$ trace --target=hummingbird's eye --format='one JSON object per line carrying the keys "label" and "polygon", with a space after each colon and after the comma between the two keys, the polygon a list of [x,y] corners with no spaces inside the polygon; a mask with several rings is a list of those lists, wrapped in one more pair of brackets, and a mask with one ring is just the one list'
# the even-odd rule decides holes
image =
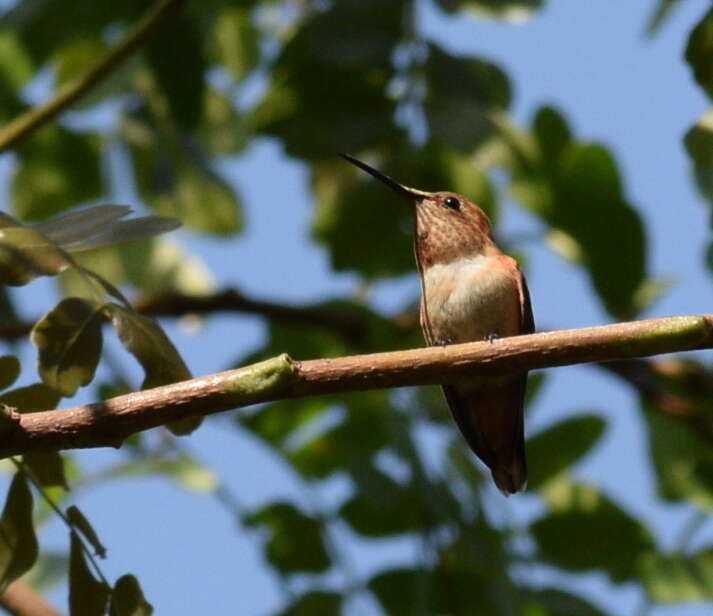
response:
{"label": "hummingbird's eye", "polygon": [[448,207],[454,210],[459,210],[461,205],[460,201],[457,198],[453,197],[448,197],[444,200],[444,204]]}

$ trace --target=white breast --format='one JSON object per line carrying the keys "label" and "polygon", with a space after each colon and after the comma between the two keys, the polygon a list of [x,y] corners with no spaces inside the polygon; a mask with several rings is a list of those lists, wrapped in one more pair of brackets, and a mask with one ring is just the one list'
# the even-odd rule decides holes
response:
{"label": "white breast", "polygon": [[432,265],[424,272],[423,307],[427,313],[431,334],[435,342],[462,342],[480,340],[493,333],[503,336],[518,334],[520,329],[520,318],[519,295],[515,278],[509,273],[500,256],[479,255],[460,258],[449,263]]}

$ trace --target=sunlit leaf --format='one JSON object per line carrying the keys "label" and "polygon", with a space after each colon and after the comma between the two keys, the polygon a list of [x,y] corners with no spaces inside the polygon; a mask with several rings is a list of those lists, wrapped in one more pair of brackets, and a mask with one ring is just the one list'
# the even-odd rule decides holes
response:
{"label": "sunlit leaf", "polygon": [[550,512],[533,523],[530,529],[539,546],[539,553],[544,560],[568,570],[582,571],[603,569],[614,582],[621,582],[635,578],[642,559],[654,549],[653,541],[646,527],[593,487],[561,480],[550,485],[545,494],[551,508]]}
{"label": "sunlit leaf", "polygon": [[606,616],[605,612],[582,598],[570,593],[554,588],[535,589],[529,589],[523,593],[525,598],[525,604],[523,608],[523,616]]}
{"label": "sunlit leaf", "polygon": [[88,384],[92,379],[100,358],[102,346],[102,325],[104,321],[103,304],[78,298],[68,298],[61,301],[34,325],[30,339],[39,350],[39,374],[47,385],[66,396],[72,396],[79,387]]}
{"label": "sunlit leaf", "polygon": [[70,266],[71,262],[59,249],[36,230],[18,226],[6,226],[0,229],[0,282],[13,286],[18,286],[26,284],[39,276],[55,276]]}
{"label": "sunlit leaf", "polygon": [[89,542],[94,549],[96,555],[102,558],[106,558],[106,549],[101,542],[96,532],[90,522],[77,506],[72,505],[67,509],[66,514],[67,518],[75,529]]}
{"label": "sunlit leaf", "polygon": [[38,554],[38,546],[33,525],[32,515],[33,505],[32,496],[25,479],[21,473],[16,473],[9,490],[7,496],[0,520],[0,590],[4,591],[10,583],[30,569],[36,561]]}
{"label": "sunlit leaf", "polygon": [[215,30],[215,51],[221,64],[225,66],[236,80],[240,80],[255,68],[260,60],[259,33],[252,21],[250,10],[237,6],[227,6],[216,21]]}
{"label": "sunlit leaf", "polygon": [[702,196],[708,201],[709,205],[713,205],[713,109],[708,109],[698,120],[694,126],[689,129],[684,138],[684,144],[693,164],[693,171],[697,186]]}
{"label": "sunlit leaf", "polygon": [[450,12],[458,10],[469,10],[482,15],[499,17],[514,22],[521,22],[528,18],[533,11],[540,8],[543,4],[543,0],[436,0],[439,6],[443,9]]}
{"label": "sunlit leaf", "polygon": [[130,574],[124,574],[116,583],[112,591],[111,597],[110,612],[111,616],[150,616],[153,612],[153,606],[147,602],[143,594],[142,590],[136,577]]}
{"label": "sunlit leaf", "polygon": [[265,549],[267,558],[271,565],[284,574],[305,571],[317,572],[326,570],[330,565],[330,559],[321,535],[321,523],[305,514],[292,504],[277,501],[245,517],[245,523],[252,526],[264,526],[269,534]]}
{"label": "sunlit leaf", "polygon": [[598,415],[582,415],[566,419],[529,438],[527,444],[527,452],[530,459],[536,460],[537,464],[532,464],[528,474],[528,487],[537,489],[557,475],[568,468],[589,451],[601,437],[605,427],[605,421]]}
{"label": "sunlit leaf", "polygon": [[650,599],[657,602],[666,603],[713,599],[713,549],[708,548],[689,555],[663,555],[653,554],[644,560],[642,568],[641,577]]}
{"label": "sunlit leaf", "polygon": [[89,567],[83,552],[81,540],[75,532],[70,532],[71,545],[70,550],[69,589],[69,608],[72,616],[104,616],[111,590],[104,582],[97,580]]}

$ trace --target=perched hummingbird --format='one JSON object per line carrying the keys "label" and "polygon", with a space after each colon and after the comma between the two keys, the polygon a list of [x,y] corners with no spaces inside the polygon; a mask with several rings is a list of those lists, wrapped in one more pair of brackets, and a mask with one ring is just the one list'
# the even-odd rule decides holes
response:
{"label": "perched hummingbird", "polygon": [[[460,195],[450,192],[426,192],[405,186],[350,155],[340,154],[343,158],[380,180],[412,204],[415,217],[414,249],[421,282],[420,322],[427,344],[446,345],[530,333],[535,330],[529,295],[524,277],[515,260],[501,252],[492,237],[489,220],[481,209]],[[523,374],[442,386],[446,399],[456,423],[471,449],[490,469],[496,485],[506,496],[524,489],[526,485],[526,463],[524,441],[523,409],[527,375]]]}

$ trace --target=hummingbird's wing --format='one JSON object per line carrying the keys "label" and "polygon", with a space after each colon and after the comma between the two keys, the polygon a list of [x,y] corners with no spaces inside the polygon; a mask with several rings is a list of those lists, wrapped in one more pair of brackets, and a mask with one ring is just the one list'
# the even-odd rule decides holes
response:
{"label": "hummingbird's wing", "polygon": [[[525,489],[527,476],[524,434],[524,400],[528,373],[469,387],[458,385],[443,385],[443,391],[452,415],[466,441],[473,451],[490,469],[495,483],[504,494],[508,495]],[[528,288],[519,267],[516,271],[521,310],[520,321],[520,333],[525,334],[534,332],[534,322]],[[431,338],[430,331],[424,327],[427,339]]]}

